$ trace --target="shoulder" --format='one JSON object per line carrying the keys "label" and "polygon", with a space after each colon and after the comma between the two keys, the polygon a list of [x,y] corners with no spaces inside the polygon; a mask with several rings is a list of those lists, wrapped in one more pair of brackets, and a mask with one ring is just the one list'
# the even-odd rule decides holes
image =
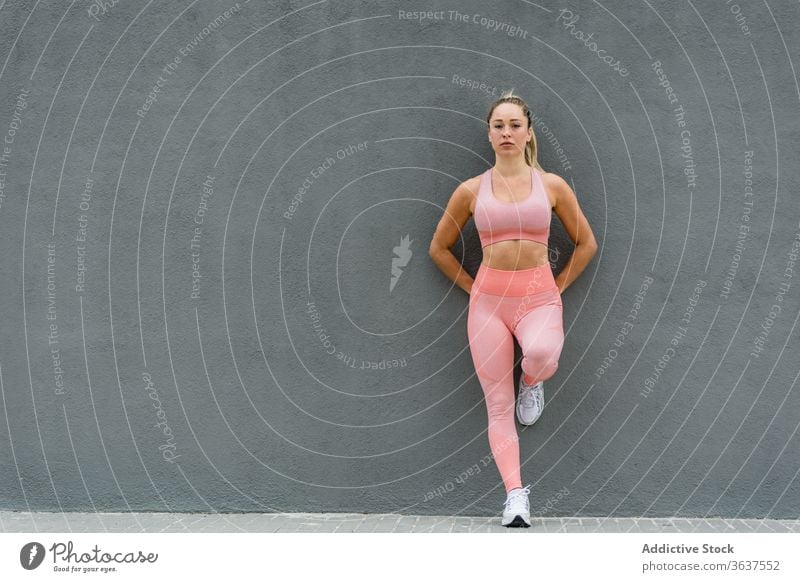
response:
{"label": "shoulder", "polygon": [[557,205],[559,200],[564,200],[564,198],[574,197],[575,195],[568,183],[560,176],[554,173],[542,171],[540,169],[539,174],[554,207]]}
{"label": "shoulder", "polygon": [[481,174],[467,179],[460,183],[453,193],[452,196],[452,200],[459,204],[469,208],[470,211],[474,210],[474,206],[480,188],[481,178]]}
{"label": "shoulder", "polygon": [[460,184],[458,188],[464,192],[472,196],[477,196],[480,186],[482,174],[467,179]]}
{"label": "shoulder", "polygon": [[567,182],[560,176],[554,173],[542,171],[539,171],[543,184],[552,192],[562,191],[566,189],[571,190]]}
{"label": "shoulder", "polygon": [[464,195],[470,195],[477,196],[481,186],[481,177],[484,174],[479,174],[476,176],[471,177],[473,178],[468,178],[459,184],[455,191],[460,192]]}

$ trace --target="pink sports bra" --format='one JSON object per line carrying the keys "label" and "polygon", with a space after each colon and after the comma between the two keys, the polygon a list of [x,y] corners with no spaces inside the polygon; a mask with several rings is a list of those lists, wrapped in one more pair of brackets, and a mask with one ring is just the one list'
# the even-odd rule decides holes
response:
{"label": "pink sports bra", "polygon": [[474,212],[474,220],[483,247],[506,240],[531,240],[547,246],[548,242],[552,211],[549,199],[538,172],[531,167],[532,188],[530,194],[524,199],[518,202],[502,201],[494,196],[492,188],[492,167],[482,174]]}

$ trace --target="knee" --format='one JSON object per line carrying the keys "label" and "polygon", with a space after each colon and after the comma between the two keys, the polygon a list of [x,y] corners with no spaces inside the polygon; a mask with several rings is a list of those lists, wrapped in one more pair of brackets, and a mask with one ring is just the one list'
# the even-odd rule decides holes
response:
{"label": "knee", "polygon": [[499,390],[496,386],[506,383],[513,384],[513,358],[509,356],[507,364],[502,364],[496,353],[491,355],[478,358],[473,355],[475,366],[476,374],[484,387],[484,390]]}
{"label": "knee", "polygon": [[556,351],[543,346],[534,346],[525,351],[522,363],[523,371],[529,376],[534,378],[538,381],[546,380],[553,376],[557,370],[558,366],[559,351]]}
{"label": "knee", "polygon": [[501,394],[486,394],[486,400],[487,412],[490,420],[501,420],[509,417],[513,417],[515,404],[513,389],[509,391],[505,391]]}

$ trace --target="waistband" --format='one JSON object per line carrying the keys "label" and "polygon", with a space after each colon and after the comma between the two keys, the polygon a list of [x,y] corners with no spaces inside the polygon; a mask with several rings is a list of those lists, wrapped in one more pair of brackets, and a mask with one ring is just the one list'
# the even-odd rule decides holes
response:
{"label": "waistband", "polygon": [[481,264],[475,277],[474,287],[484,294],[519,297],[558,290],[550,265],[546,264],[532,268],[517,270],[506,270],[491,268]]}

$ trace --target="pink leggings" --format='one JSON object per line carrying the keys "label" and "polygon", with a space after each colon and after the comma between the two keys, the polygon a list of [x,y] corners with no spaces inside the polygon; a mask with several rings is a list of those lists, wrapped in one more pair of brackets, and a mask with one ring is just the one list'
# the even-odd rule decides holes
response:
{"label": "pink leggings", "polygon": [[488,416],[488,437],[491,450],[507,492],[521,485],[519,444],[515,423],[515,388],[513,379],[514,357],[513,334],[519,343],[523,353],[522,371],[535,382],[548,379],[555,373],[564,341],[562,301],[549,264],[527,269],[514,271],[494,269],[481,264],[471,291],[468,316],[468,335],[471,353],[478,378],[484,392]]}

